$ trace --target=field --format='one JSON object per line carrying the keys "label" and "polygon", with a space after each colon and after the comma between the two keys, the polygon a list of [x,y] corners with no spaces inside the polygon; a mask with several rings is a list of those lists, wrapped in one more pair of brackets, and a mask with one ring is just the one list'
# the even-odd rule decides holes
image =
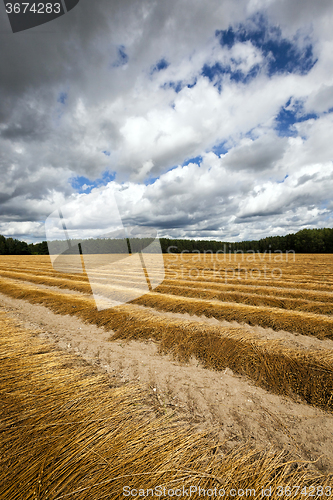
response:
{"label": "field", "polygon": [[[140,285],[140,278],[134,269],[126,271],[120,265],[109,270],[106,282],[101,269],[87,275],[74,273],[75,264],[64,273],[53,270],[48,256],[2,256],[0,261],[1,347],[2,378],[0,388],[3,400],[1,498],[50,498],[123,498],[122,489],[125,485],[148,487],[159,484],[199,485],[206,488],[240,489],[285,486],[292,484],[333,486],[333,255],[258,254],[202,255],[195,254],[164,255],[165,278],[158,287],[126,304],[98,311],[92,291],[106,297],[119,297],[125,302]],[[305,498],[304,492],[296,492],[295,498]],[[282,498],[276,491],[271,498]],[[102,256],[92,256],[96,263]]]}

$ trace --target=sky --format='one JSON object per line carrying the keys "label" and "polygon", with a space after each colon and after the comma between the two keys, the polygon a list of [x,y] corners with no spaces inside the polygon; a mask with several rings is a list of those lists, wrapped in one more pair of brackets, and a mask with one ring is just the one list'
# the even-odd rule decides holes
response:
{"label": "sky", "polygon": [[[82,238],[108,233],[119,214],[124,225],[155,228],[161,237],[239,241],[293,233],[305,228],[333,227],[333,3],[329,0],[182,0],[81,0],[73,10],[49,23],[18,33],[12,33],[2,1],[0,8],[0,234],[30,242],[45,241],[45,220],[59,208],[73,215],[72,226]],[[119,213],[113,214],[114,199]]]}

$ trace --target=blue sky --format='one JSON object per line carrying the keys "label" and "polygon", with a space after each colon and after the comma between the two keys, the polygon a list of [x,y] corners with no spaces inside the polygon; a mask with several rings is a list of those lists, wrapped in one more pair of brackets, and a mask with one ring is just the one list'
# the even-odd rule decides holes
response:
{"label": "blue sky", "polygon": [[276,125],[276,130],[279,135],[286,136],[292,136],[297,137],[298,133],[294,126],[297,122],[298,123],[304,122],[310,120],[315,120],[319,118],[318,114],[312,113],[308,113],[304,111],[304,107],[302,101],[296,101],[294,104],[290,98],[285,105],[281,107],[279,112],[275,119]]}
{"label": "blue sky", "polygon": [[156,72],[162,71],[167,68],[170,64],[165,58],[163,58],[157,62],[152,68],[151,73],[152,74]]}
{"label": "blue sky", "polygon": [[115,179],[117,173],[113,172],[105,171],[101,177],[93,180],[88,179],[87,177],[81,176],[74,177],[70,180],[71,182],[71,186],[79,193],[84,193],[89,194],[93,189],[105,186]]}
{"label": "blue sky", "polygon": [[226,30],[217,31],[216,34],[222,47],[226,46],[230,49],[237,43],[243,43],[250,42],[252,45],[260,50],[266,59],[268,75],[272,76],[277,73],[296,73],[305,74],[309,72],[316,62],[316,58],[314,57],[312,44],[309,40],[304,46],[300,47],[297,42],[297,38],[291,39],[284,37],[279,26],[269,24],[269,21],[263,15],[255,16],[251,25],[241,24],[235,28],[231,26]]}
{"label": "blue sky", "polygon": [[[162,236],[242,240],[293,232],[305,227],[332,227],[333,157],[332,135],[333,113],[333,35],[330,27],[333,20],[333,5],[308,3],[300,0],[260,2],[222,0],[176,0],[172,9],[163,9],[162,3],[134,0],[128,3],[116,2],[112,8],[107,0],[102,0],[98,6],[78,5],[71,15],[54,23],[53,44],[22,32],[19,52],[15,39],[9,37],[0,56],[4,73],[0,86],[3,98],[0,104],[0,140],[2,176],[0,234],[34,240],[43,239],[45,234],[42,222],[56,209],[69,203],[83,203],[96,213],[96,232],[101,211],[99,197],[106,202],[116,194],[123,220],[157,228]],[[92,229],[77,221],[86,236]]]}

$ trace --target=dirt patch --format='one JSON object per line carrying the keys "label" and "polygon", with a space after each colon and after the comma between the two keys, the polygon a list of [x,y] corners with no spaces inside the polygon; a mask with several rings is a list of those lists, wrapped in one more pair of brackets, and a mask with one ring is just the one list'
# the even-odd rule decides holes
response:
{"label": "dirt patch", "polygon": [[[231,448],[244,442],[250,442],[258,448],[272,446],[288,449],[296,458],[308,460],[318,460],[317,467],[325,472],[333,470],[333,415],[305,404],[296,403],[286,398],[270,394],[264,390],[253,385],[244,377],[234,375],[229,368],[222,372],[205,369],[194,358],[187,365],[178,363],[168,356],[162,356],[157,353],[157,345],[152,341],[144,342],[109,342],[111,333],[92,325],[83,323],[80,319],[55,314],[45,307],[0,295],[1,308],[17,319],[17,323],[25,327],[36,330],[36,335],[56,343],[59,348],[75,353],[109,375],[113,382],[122,383],[133,381],[140,381],[150,393],[161,412],[168,408],[172,408],[187,418],[200,424],[202,428],[216,428],[222,441]],[[196,317],[195,321],[216,321]],[[320,341],[309,339],[322,344],[330,341]]]}

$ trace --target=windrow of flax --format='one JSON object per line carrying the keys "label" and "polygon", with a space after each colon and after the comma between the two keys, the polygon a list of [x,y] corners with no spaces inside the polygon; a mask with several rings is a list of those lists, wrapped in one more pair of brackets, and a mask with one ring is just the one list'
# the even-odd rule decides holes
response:
{"label": "windrow of flax", "polygon": [[[214,435],[201,432],[170,413],[161,416],[140,385],[111,386],[107,377],[97,373],[77,357],[57,350],[17,324],[4,313],[0,313],[0,395],[1,399],[0,468],[0,498],[8,500],[95,500],[124,498],[124,488],[146,491],[159,486],[168,490],[194,487],[228,492],[232,489],[237,491],[255,490],[258,497],[263,488],[272,488],[272,500],[282,497],[277,488],[299,484],[316,493],[311,498],[321,498],[322,488],[317,491],[316,486],[332,486],[332,477],[320,475],[313,467],[290,460],[284,453],[271,450],[258,451],[246,445],[225,453],[222,443],[218,443]],[[300,490],[293,498],[304,498]]]}
{"label": "windrow of flax", "polygon": [[[56,291],[37,289],[30,285],[13,283],[9,280],[0,279],[0,288],[2,292],[19,299],[24,299],[34,304],[42,304],[57,313],[77,316],[88,323],[92,323],[114,332],[111,339],[121,338],[130,339],[152,339],[158,342],[162,352],[171,352],[179,359],[188,360],[192,355],[201,360],[205,367],[219,370],[229,367],[237,373],[247,376],[257,384],[275,393],[301,397],[304,402],[329,410],[333,410],[333,360],[332,351],[327,350],[313,351],[306,349],[285,348],[280,342],[269,340],[262,340],[241,328],[214,326],[201,322],[172,319],[132,305],[97,312],[93,299],[85,296],[66,294]],[[182,302],[179,298],[179,310],[175,306],[175,296],[168,301],[163,297],[163,310],[168,310],[181,312],[202,313],[199,308],[190,309],[188,306],[183,310]],[[136,301],[159,308],[160,294],[151,294]],[[293,312],[291,318],[303,321],[305,314]],[[315,321],[330,321],[313,315]]]}

